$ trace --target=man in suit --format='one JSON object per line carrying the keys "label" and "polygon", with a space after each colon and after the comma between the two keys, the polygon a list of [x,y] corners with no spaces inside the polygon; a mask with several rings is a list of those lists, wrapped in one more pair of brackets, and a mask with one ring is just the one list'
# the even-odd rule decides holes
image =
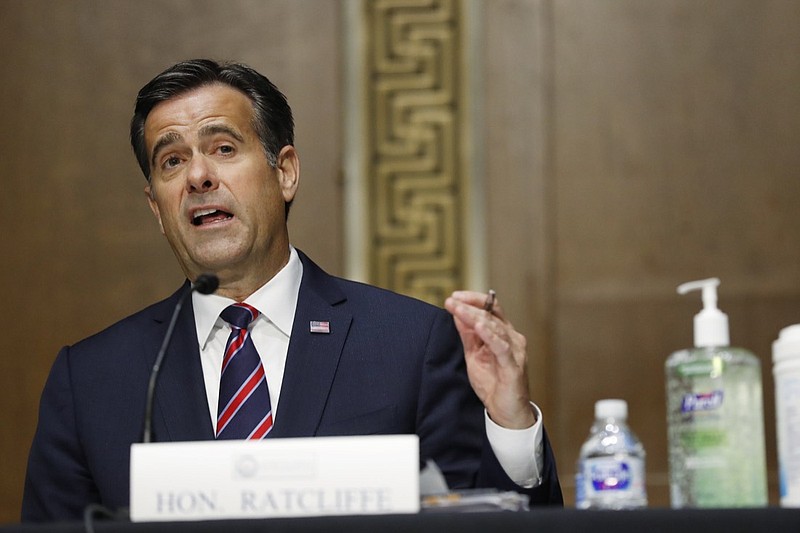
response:
{"label": "man in suit", "polygon": [[[293,120],[286,99],[264,76],[243,65],[196,60],[179,63],[160,74],[140,90],[131,127],[131,143],[147,182],[147,200],[188,280],[175,294],[58,353],[42,396],[38,426],[30,454],[22,511],[23,520],[78,519],[87,503],[99,503],[112,509],[129,506],[129,445],[141,441],[146,388],[151,369],[175,305],[201,273],[212,272],[220,279],[215,295],[191,294],[191,304],[183,307],[158,381],[152,430],[156,441],[413,433],[419,435],[421,457],[435,460],[452,488],[493,487],[527,493],[533,503],[562,504],[554,461],[538,409],[530,400],[527,387],[525,340],[506,320],[499,305],[488,305],[484,294],[459,290],[444,302],[448,311],[384,290],[330,276],[290,244],[286,220],[299,183],[300,163],[293,145]],[[228,401],[225,382],[241,351],[255,358],[249,395]],[[230,308],[250,313],[243,327],[228,318]],[[257,424],[249,423],[242,412],[256,410]],[[244,434],[227,434],[231,427],[246,426]],[[243,407],[226,418],[231,404]]]}

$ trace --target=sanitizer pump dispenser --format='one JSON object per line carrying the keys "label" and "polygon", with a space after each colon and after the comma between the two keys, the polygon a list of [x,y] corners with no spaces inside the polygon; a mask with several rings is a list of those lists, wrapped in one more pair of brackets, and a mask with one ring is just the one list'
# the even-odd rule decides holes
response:
{"label": "sanitizer pump dispenser", "polygon": [[673,508],[698,507],[757,507],[767,505],[766,467],[763,420],[763,405],[760,361],[745,349],[730,347],[728,317],[717,306],[717,289],[721,282],[717,277],[682,284],[677,288],[680,295],[701,289],[703,308],[694,318],[694,348],[677,351],[670,355],[665,364],[666,376],[667,409],[671,502]]}

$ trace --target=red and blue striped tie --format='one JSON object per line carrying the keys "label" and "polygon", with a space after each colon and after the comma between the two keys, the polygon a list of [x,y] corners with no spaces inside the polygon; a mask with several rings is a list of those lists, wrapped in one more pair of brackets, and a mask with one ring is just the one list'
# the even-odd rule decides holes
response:
{"label": "red and blue striped tie", "polygon": [[220,316],[231,326],[231,334],[228,340],[222,365],[216,434],[217,439],[262,439],[268,434],[272,427],[273,418],[264,368],[251,338],[248,326],[259,317],[259,311],[250,305],[243,303],[236,303],[224,309]]}

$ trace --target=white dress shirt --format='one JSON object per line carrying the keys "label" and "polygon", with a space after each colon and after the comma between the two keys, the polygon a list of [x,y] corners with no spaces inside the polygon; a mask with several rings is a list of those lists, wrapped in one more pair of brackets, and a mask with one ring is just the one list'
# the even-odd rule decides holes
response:
{"label": "white dress shirt", "polygon": [[[262,287],[246,298],[245,302],[259,310],[260,314],[251,327],[251,337],[264,365],[274,421],[279,401],[287,354],[303,271],[303,267],[295,248],[290,246],[290,257],[287,265]],[[216,427],[221,364],[231,328],[219,315],[227,307],[235,302],[228,298],[216,295],[205,295],[195,292],[192,296],[196,329],[212,427]],[[524,487],[537,486],[541,481],[542,455],[542,416],[539,408],[532,404],[538,421],[530,428],[522,430],[511,430],[500,427],[485,414],[487,437],[500,464],[512,480]]]}

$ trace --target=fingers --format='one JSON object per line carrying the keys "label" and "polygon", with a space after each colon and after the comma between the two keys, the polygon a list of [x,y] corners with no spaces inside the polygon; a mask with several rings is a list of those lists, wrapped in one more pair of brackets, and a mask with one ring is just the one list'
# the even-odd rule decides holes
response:
{"label": "fingers", "polygon": [[470,353],[481,347],[483,343],[477,333],[472,328],[468,326],[454,314],[454,322],[457,330],[460,336],[466,353]]}
{"label": "fingers", "polygon": [[472,327],[476,321],[482,317],[493,315],[505,321],[505,316],[495,292],[490,290],[488,294],[474,291],[456,291],[446,300],[445,305],[447,310],[456,316],[458,316]]}
{"label": "fingers", "polygon": [[513,351],[512,340],[507,331],[503,328],[499,328],[495,321],[483,320],[476,324],[475,331],[482,342],[497,359],[499,363],[503,364],[513,359]]}
{"label": "fingers", "polygon": [[479,349],[485,346],[501,364],[514,362],[518,364],[517,353],[524,357],[525,349],[525,338],[504,318],[503,311],[492,291],[489,294],[471,291],[455,291],[445,303],[445,307],[454,316],[456,326],[461,336],[465,349],[468,353]]}

